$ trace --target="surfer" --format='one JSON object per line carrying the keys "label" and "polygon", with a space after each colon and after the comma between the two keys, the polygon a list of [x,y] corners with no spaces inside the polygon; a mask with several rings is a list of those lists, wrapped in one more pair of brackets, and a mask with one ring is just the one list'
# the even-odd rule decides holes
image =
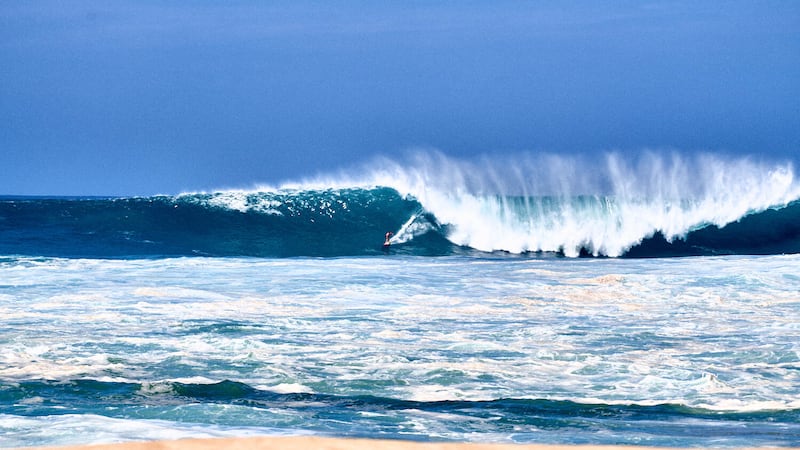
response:
{"label": "surfer", "polygon": [[386,247],[390,246],[390,239],[393,235],[394,234],[390,231],[385,234],[385,240],[383,244],[384,247]]}

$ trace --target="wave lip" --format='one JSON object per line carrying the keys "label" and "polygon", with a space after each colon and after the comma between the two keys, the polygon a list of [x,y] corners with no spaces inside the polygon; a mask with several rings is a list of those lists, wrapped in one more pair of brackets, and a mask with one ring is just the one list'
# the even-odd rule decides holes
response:
{"label": "wave lip", "polygon": [[800,197],[800,187],[796,182],[791,164],[770,166],[745,159],[727,159],[712,155],[682,157],[676,154],[665,156],[650,152],[629,160],[610,152],[602,160],[548,155],[525,155],[503,158],[485,158],[477,163],[450,158],[438,153],[417,154],[407,165],[385,160],[382,168],[373,172],[370,183],[384,184],[414,198],[442,224],[447,226],[447,238],[454,244],[488,252],[503,251],[512,253],[551,252],[575,257],[582,254],[620,256],[651,238],[661,235],[668,244],[685,239],[693,232],[711,226],[721,228],[745,217],[772,209],[782,209]]}

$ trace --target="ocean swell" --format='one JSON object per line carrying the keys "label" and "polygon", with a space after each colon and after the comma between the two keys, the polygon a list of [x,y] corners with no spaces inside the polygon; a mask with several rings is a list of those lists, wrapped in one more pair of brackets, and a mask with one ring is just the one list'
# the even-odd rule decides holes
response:
{"label": "ocean swell", "polygon": [[[465,161],[427,151],[402,163],[386,159],[372,162],[370,167],[331,177],[248,191],[230,191],[133,198],[0,198],[0,255],[83,257],[242,256],[276,257],[405,254],[426,256],[488,253],[512,255],[617,256],[647,257],[728,254],[775,254],[800,252],[800,191],[790,164],[770,165],[746,159],[727,159],[711,155],[691,157],[646,153],[629,160],[612,153],[600,159],[527,154],[513,157]],[[385,232],[394,232],[390,247],[382,247]]]}

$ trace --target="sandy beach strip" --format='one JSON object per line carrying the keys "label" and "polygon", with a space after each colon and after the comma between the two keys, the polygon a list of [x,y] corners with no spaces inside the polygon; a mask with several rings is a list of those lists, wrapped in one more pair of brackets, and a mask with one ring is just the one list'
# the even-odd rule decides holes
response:
{"label": "sandy beach strip", "polygon": [[135,442],[57,447],[26,448],[26,450],[213,450],[219,449],[232,450],[676,450],[675,448],[627,446],[588,445],[503,444],[419,442],[396,440],[362,439],[352,439],[302,436],[304,437],[257,437],[235,438],[186,439],[176,440]]}

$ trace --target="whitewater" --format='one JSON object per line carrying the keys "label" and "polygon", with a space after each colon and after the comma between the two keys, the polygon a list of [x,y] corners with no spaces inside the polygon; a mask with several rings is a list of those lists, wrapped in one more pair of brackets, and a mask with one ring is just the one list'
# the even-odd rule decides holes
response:
{"label": "whitewater", "polygon": [[[302,185],[323,188],[350,186],[389,186],[415,199],[442,224],[450,225],[447,236],[452,243],[483,251],[532,252],[557,252],[576,257],[583,251],[595,255],[618,256],[658,233],[670,243],[696,230],[710,226],[721,228],[754,213],[783,208],[800,199],[800,189],[791,164],[760,164],[748,158],[726,159],[709,153],[688,157],[673,153],[665,155],[648,151],[632,157],[609,152],[600,158],[524,154],[471,161],[452,159],[438,152],[418,152],[402,164],[387,159],[371,164],[381,167],[360,180],[340,173],[338,177],[307,181]],[[408,229],[413,220],[401,229],[397,240],[404,242],[431,229],[423,225]],[[792,221],[798,212],[792,211]]]}
{"label": "whitewater", "polygon": [[[524,154],[463,160],[428,150],[404,159],[379,159],[354,169],[276,186],[140,197],[0,197],[0,448],[197,437],[267,435],[310,435],[449,441],[713,447],[800,446],[800,188],[791,163],[710,154],[690,156],[667,152],[645,152],[630,159],[613,153],[600,157]],[[394,232],[390,247],[381,245],[387,231]]]}

